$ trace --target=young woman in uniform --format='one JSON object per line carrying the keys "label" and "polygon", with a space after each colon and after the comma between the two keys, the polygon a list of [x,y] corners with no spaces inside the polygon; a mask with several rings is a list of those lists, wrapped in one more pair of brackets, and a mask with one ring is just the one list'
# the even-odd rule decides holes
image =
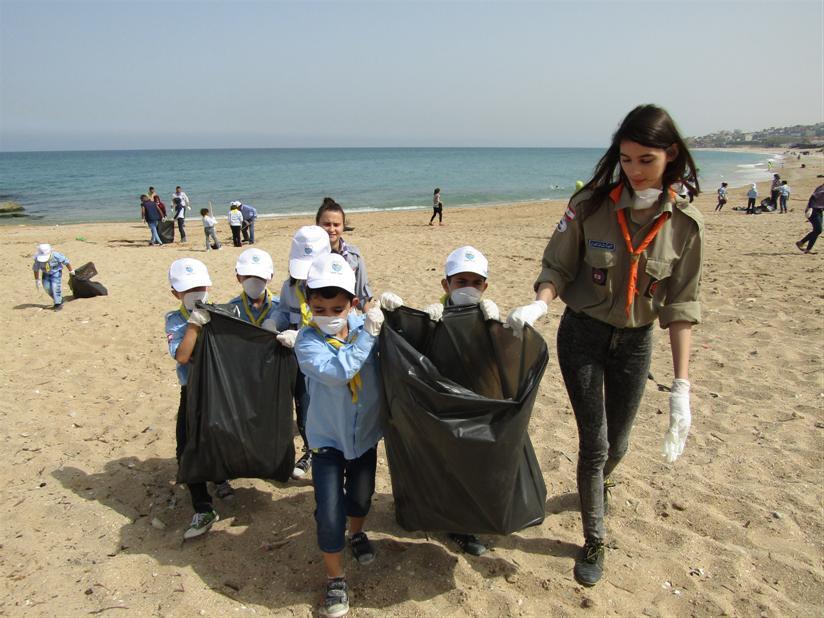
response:
{"label": "young woman in uniform", "polygon": [[579,445],[577,475],[585,542],[573,571],[580,584],[593,586],[603,574],[605,532],[603,523],[610,475],[627,451],[630,431],[644,390],[650,363],[654,319],[669,332],[674,378],[670,396],[670,426],[665,438],[664,454],[670,463],[682,453],[690,426],[688,369],[692,326],[700,321],[698,295],[702,261],[703,224],[699,211],[670,188],[682,182],[694,196],[699,190],[695,165],[670,115],[659,107],[644,104],[631,111],[614,134],[611,145],[596,166],[593,178],[574,196],[544,251],[541,274],[535,283],[536,301],[513,310],[506,321],[517,332],[547,313],[547,304],[558,296],[567,305],[556,334],[558,359],[578,427]]}

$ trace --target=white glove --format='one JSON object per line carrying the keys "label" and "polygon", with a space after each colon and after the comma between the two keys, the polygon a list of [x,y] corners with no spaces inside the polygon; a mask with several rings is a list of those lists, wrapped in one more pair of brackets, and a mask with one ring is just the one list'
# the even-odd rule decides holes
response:
{"label": "white glove", "polygon": [[675,379],[672,385],[670,397],[670,425],[664,440],[663,453],[668,463],[673,463],[683,452],[691,424],[690,397],[690,382],[684,379]]}
{"label": "white glove", "polygon": [[366,312],[366,318],[364,324],[364,330],[372,336],[377,336],[380,332],[384,319],[383,313],[379,307],[373,307]]}
{"label": "white glove", "polygon": [[491,300],[486,299],[482,299],[479,304],[483,316],[485,320],[491,320],[500,321],[500,314],[498,306]]}
{"label": "white glove", "polygon": [[428,314],[430,319],[437,322],[441,320],[443,313],[444,307],[442,303],[434,303],[424,308],[423,311]]}
{"label": "white glove", "polygon": [[261,327],[262,328],[268,331],[275,333],[277,332],[276,323],[273,318],[268,318],[262,322]]}
{"label": "white glove", "polygon": [[284,347],[289,348],[294,348],[296,338],[298,334],[298,330],[287,330],[283,331],[276,336],[277,341],[281,343]]}
{"label": "white glove", "polygon": [[69,274],[70,276],[74,276],[75,274],[75,270],[69,270]]}
{"label": "white glove", "polygon": [[512,310],[508,316],[506,322],[516,336],[521,337],[522,335],[524,326],[528,325],[532,326],[536,320],[547,314],[548,308],[546,303],[540,300],[536,300],[529,304],[518,307]]}
{"label": "white glove", "polygon": [[391,312],[395,310],[404,304],[403,300],[397,295],[391,292],[384,292],[380,298],[380,304],[381,308]]}
{"label": "white glove", "polygon": [[39,278],[37,279],[35,279],[36,289],[38,291],[40,291],[41,287],[41,282]]}
{"label": "white glove", "polygon": [[199,309],[193,309],[188,320],[188,324],[193,324],[199,327],[202,327],[210,321],[210,315],[207,310]]}

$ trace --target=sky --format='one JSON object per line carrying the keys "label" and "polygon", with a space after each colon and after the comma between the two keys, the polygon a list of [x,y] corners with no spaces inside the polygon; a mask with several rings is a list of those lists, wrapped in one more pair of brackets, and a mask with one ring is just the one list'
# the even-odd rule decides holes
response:
{"label": "sky", "polygon": [[799,0],[760,2],[756,0],[559,1],[361,2],[274,1],[132,0],[78,1],[0,0],[0,151],[183,148],[437,146],[602,147],[628,111],[639,103],[656,103],[668,109],[685,135],[701,135],[721,129],[756,129],[824,121],[824,2]]}

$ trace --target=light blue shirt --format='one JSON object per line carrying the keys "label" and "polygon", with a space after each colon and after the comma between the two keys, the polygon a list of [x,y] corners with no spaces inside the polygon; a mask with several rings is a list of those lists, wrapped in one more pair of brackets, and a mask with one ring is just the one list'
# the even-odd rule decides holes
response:
{"label": "light blue shirt", "polygon": [[[306,433],[309,447],[313,449],[331,447],[341,451],[347,460],[354,460],[376,445],[383,435],[379,418],[383,402],[382,385],[377,356],[377,339],[363,329],[364,317],[351,312],[347,318],[350,332],[345,345],[338,350],[326,341],[327,337],[315,327],[305,327],[301,329],[296,340],[295,353],[301,370],[305,377],[310,400],[306,423]],[[359,371],[363,386],[358,395],[358,401],[353,403],[348,383]]]}
{"label": "light blue shirt", "polygon": [[[249,309],[254,319],[259,322],[258,325],[261,325],[264,320],[271,319],[275,320],[278,330],[282,330],[277,324],[279,315],[280,301],[279,297],[273,295],[269,292],[271,300],[270,305],[261,318],[265,305],[261,305],[261,309],[257,309],[249,302]],[[239,318],[248,323],[252,322],[244,307],[242,296],[237,296],[227,303],[237,307]]]}
{"label": "light blue shirt", "polygon": [[753,199],[757,198],[758,194],[757,190],[753,189],[750,189],[747,193],[747,197],[751,199]]}
{"label": "light blue shirt", "polygon": [[788,197],[790,194],[790,189],[789,185],[780,185],[778,188],[779,191],[781,196]]}
{"label": "light blue shirt", "polygon": [[[175,358],[176,351],[183,339],[187,326],[187,320],[179,309],[167,313],[165,317],[165,327],[169,352],[172,358]],[[182,387],[188,384],[189,364],[182,364],[178,362],[176,367],[178,380]]]}
{"label": "light blue shirt", "polygon": [[305,283],[300,281],[291,286],[291,278],[287,278],[283,283],[280,294],[280,307],[277,322],[277,328],[282,331],[288,328],[297,329],[301,328],[302,317],[299,300],[295,290],[296,286],[301,286],[301,291],[305,293]]}
{"label": "light blue shirt", "polygon": [[[49,260],[46,262],[39,262],[35,259],[33,266],[33,272],[41,271],[41,277],[46,278],[57,277],[61,277],[63,265],[69,264],[68,258],[59,252],[52,251]],[[48,266],[48,273],[47,270],[47,264]]]}

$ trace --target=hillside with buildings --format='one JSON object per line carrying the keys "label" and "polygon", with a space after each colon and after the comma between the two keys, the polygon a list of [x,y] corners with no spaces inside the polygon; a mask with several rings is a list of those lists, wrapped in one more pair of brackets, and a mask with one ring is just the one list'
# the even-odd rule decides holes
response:
{"label": "hillside with buildings", "polygon": [[688,144],[693,147],[707,147],[760,146],[795,148],[819,148],[824,146],[824,122],[811,125],[797,125],[786,127],[773,127],[757,131],[725,130],[698,137],[687,137]]}

